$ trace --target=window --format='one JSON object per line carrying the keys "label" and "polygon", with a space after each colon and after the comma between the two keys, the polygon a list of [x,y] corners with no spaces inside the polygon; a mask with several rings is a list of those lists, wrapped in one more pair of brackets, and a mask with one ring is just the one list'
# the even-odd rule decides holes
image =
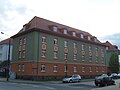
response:
{"label": "window", "polygon": [[96,67],[96,71],[97,73],[99,68],[97,67]]}
{"label": "window", "polygon": [[24,64],[22,64],[22,70],[24,73]]}
{"label": "window", "polygon": [[53,28],[54,33],[55,32],[59,31],[58,30],[58,29],[55,25]]}
{"label": "window", "polygon": [[108,48],[110,47],[106,47],[106,50],[110,49]]}
{"label": "window", "polygon": [[22,54],[21,50],[20,52],[19,50],[19,58],[21,58]]}
{"label": "window", "polygon": [[77,60],[77,54],[74,54],[73,59],[76,60]]}
{"label": "window", "polygon": [[67,34],[67,30],[65,28],[64,30],[64,34]]}
{"label": "window", "polygon": [[64,72],[67,72],[67,66],[64,66]]}
{"label": "window", "polygon": [[57,39],[54,39],[54,45],[57,45],[58,41]]}
{"label": "window", "polygon": [[82,61],[85,61],[85,57],[86,56],[82,55]]}
{"label": "window", "polygon": [[92,37],[88,36],[88,40],[91,40],[91,38]]}
{"label": "window", "polygon": [[54,58],[57,59],[58,57],[57,58],[58,53],[56,52],[54,52]]}
{"label": "window", "polygon": [[85,46],[86,45],[82,44],[82,50],[85,50]]}
{"label": "window", "polygon": [[26,44],[26,38],[24,36],[23,40],[23,44]]}
{"label": "window", "polygon": [[41,57],[46,57],[46,51],[42,50],[41,55]]}
{"label": "window", "polygon": [[22,45],[22,49],[25,50],[25,45]]}
{"label": "window", "polygon": [[41,72],[45,72],[46,70],[45,64],[41,64]]}
{"label": "window", "polygon": [[95,50],[98,51],[98,47],[95,47]]}
{"label": "window", "polygon": [[97,42],[96,36],[94,39],[95,42]]}
{"label": "window", "polygon": [[82,33],[81,36],[82,40],[84,37],[84,35]]}
{"label": "window", "polygon": [[91,73],[92,71],[92,67],[90,65],[89,70]]}
{"label": "window", "polygon": [[92,51],[92,47],[90,45],[89,47],[89,51]]}
{"label": "window", "polygon": [[103,66],[102,68],[102,72],[105,72],[105,68]]}
{"label": "window", "polygon": [[23,56],[21,57],[25,58],[25,51],[23,51]]}
{"label": "window", "polygon": [[105,50],[101,49],[101,53],[105,52],[103,51]]}
{"label": "window", "polygon": [[64,55],[64,59],[67,59],[68,54],[65,53]]}
{"label": "window", "polygon": [[18,71],[22,70],[21,69],[21,67],[19,63],[18,65]]}
{"label": "window", "polygon": [[53,70],[53,72],[57,72],[58,70],[58,66],[56,65],[54,65]]}
{"label": "window", "polygon": [[46,43],[46,37],[44,36],[42,36],[42,43]]}
{"label": "window", "polygon": [[76,48],[77,48],[77,43],[73,43],[73,47]]}
{"label": "window", "polygon": [[89,56],[89,62],[93,61],[92,60],[92,56]]}
{"label": "window", "polygon": [[77,72],[77,67],[75,65],[73,69],[74,69],[74,72]]}
{"label": "window", "polygon": [[22,38],[20,38],[19,43],[19,45],[22,45]]}
{"label": "window", "polygon": [[75,36],[76,36],[76,32],[72,32],[72,35]]}
{"label": "window", "polygon": [[67,47],[68,46],[68,42],[66,41],[64,41],[64,47]]}
{"label": "window", "polygon": [[98,57],[96,57],[96,62],[98,62]]}
{"label": "window", "polygon": [[83,65],[82,70],[82,72],[85,72],[85,67]]}

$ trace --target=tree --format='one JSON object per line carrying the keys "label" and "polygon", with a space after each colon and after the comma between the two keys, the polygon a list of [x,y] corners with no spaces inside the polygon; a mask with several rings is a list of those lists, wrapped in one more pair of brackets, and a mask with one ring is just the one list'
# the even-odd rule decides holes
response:
{"label": "tree", "polygon": [[119,54],[115,53],[111,55],[109,63],[110,71],[113,73],[118,73],[119,71],[119,62],[118,55]]}

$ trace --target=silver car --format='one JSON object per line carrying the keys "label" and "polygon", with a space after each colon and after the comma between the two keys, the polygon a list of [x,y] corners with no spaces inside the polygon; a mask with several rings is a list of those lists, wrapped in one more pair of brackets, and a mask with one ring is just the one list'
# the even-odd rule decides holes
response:
{"label": "silver car", "polygon": [[81,76],[77,74],[75,74],[67,78],[64,78],[62,81],[63,83],[68,82],[80,82],[81,80]]}

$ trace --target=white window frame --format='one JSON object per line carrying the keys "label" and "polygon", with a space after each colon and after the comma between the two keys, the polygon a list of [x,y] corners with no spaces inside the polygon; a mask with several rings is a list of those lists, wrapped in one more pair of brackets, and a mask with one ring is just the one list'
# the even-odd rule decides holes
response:
{"label": "white window frame", "polygon": [[92,51],[92,46],[89,46],[89,51]]}
{"label": "white window frame", "polygon": [[74,60],[77,60],[77,54],[74,54],[73,57]]}
{"label": "white window frame", "polygon": [[76,36],[76,32],[72,32],[72,34],[75,38]]}
{"label": "white window frame", "polygon": [[67,66],[65,64],[64,68],[64,72],[67,72]]}
{"label": "white window frame", "polygon": [[88,40],[91,40],[91,38],[92,37],[88,36]]}
{"label": "white window frame", "polygon": [[85,61],[85,57],[86,56],[82,55],[82,61]]}
{"label": "white window frame", "polygon": [[96,72],[99,72],[99,67],[96,67]]}
{"label": "white window frame", "polygon": [[54,52],[54,59],[57,59],[58,57],[58,52]]}
{"label": "white window frame", "polygon": [[24,36],[23,41],[24,46],[26,43],[26,38]]}
{"label": "white window frame", "polygon": [[42,43],[46,43],[46,36],[42,36]]}
{"label": "white window frame", "polygon": [[82,34],[80,34],[82,39],[84,39],[84,35]]}
{"label": "white window frame", "polygon": [[64,29],[64,34],[67,34],[68,32],[68,30]]}
{"label": "white window frame", "polygon": [[82,44],[82,51],[86,50],[85,49],[85,44]]}
{"label": "white window frame", "polygon": [[55,26],[53,26],[53,31],[56,32],[58,31],[58,28]]}
{"label": "white window frame", "polygon": [[41,57],[46,57],[46,52],[47,51],[43,50],[41,52]]}
{"label": "white window frame", "polygon": [[24,72],[24,64],[22,64],[22,72]]}
{"label": "white window frame", "polygon": [[77,43],[73,43],[73,48],[77,48]]}
{"label": "white window frame", "polygon": [[21,66],[22,65],[18,64],[18,71],[21,71]]}
{"label": "white window frame", "polygon": [[68,47],[68,41],[64,41],[64,47]]}
{"label": "white window frame", "polygon": [[75,65],[73,68],[74,72],[77,72],[77,67]]}
{"label": "white window frame", "polygon": [[58,43],[58,41],[55,37],[54,41],[54,45],[57,45]]}
{"label": "white window frame", "polygon": [[92,72],[92,66],[90,66],[89,69],[90,72]]}
{"label": "white window frame", "polygon": [[41,64],[41,72],[45,72],[46,70],[46,68],[45,64]]}
{"label": "white window frame", "polygon": [[85,68],[86,67],[82,66],[82,72],[85,72]]}
{"label": "white window frame", "polygon": [[66,53],[64,53],[64,59],[68,59],[68,54]]}
{"label": "white window frame", "polygon": [[54,65],[53,68],[53,72],[58,72],[58,65]]}

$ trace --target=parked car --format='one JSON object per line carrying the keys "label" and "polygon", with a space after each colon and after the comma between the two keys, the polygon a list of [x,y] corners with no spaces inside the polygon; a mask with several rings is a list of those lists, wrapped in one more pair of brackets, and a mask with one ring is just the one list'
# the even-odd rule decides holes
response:
{"label": "parked car", "polygon": [[120,78],[120,72],[118,75],[118,78]]}
{"label": "parked car", "polygon": [[77,74],[75,74],[67,78],[64,78],[62,81],[63,83],[68,82],[80,82],[81,80],[81,76]]}
{"label": "parked car", "polygon": [[115,84],[115,81],[111,78],[108,76],[104,74],[104,75],[99,76],[95,77],[95,82],[94,82],[96,86],[105,86]]}
{"label": "parked car", "polygon": [[114,73],[112,73],[109,77],[113,79],[118,79],[118,74]]}

